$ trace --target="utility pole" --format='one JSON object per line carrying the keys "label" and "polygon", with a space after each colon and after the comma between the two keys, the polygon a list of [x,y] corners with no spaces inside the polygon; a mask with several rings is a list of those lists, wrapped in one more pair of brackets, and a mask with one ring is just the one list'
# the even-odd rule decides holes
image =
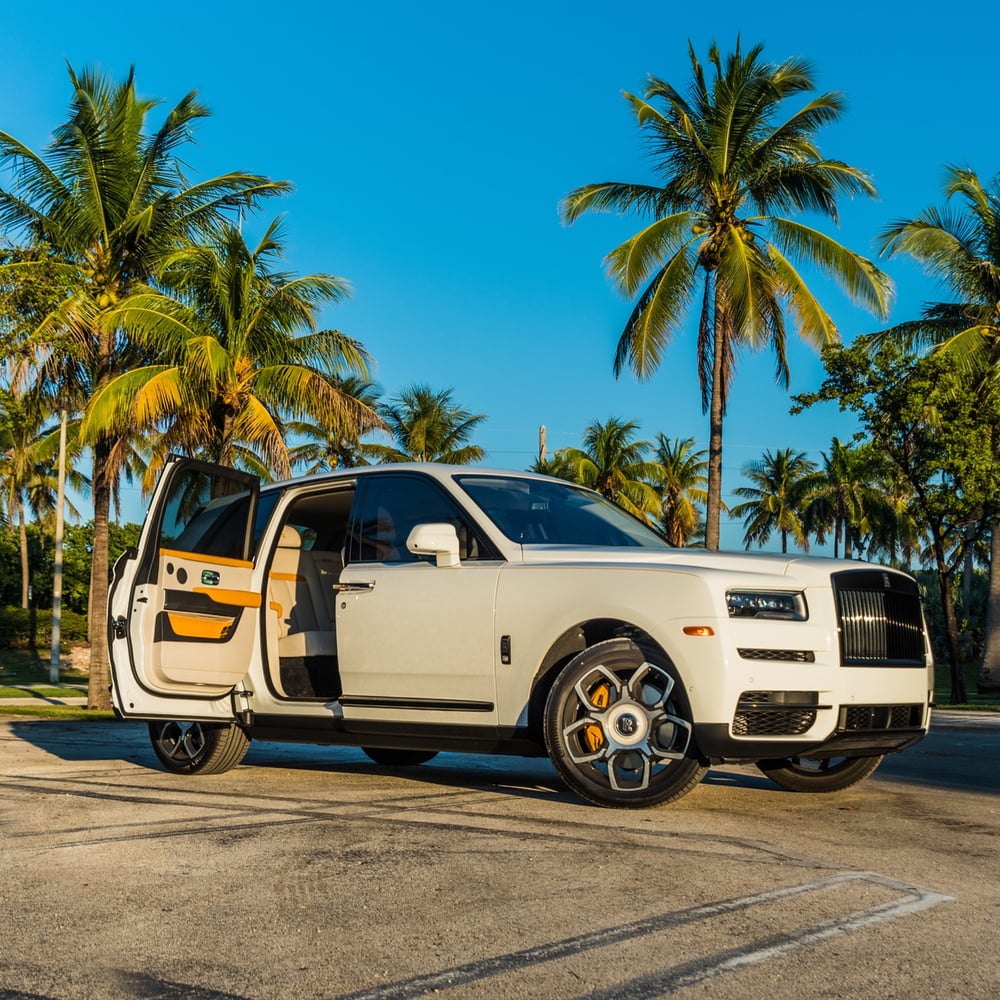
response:
{"label": "utility pole", "polygon": [[540,466],[544,467],[546,460],[546,428],[543,423],[539,428],[539,448],[538,457]]}

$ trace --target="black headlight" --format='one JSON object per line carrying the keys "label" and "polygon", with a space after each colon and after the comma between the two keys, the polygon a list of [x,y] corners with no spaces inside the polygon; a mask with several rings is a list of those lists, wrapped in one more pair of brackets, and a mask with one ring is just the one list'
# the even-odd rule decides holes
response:
{"label": "black headlight", "polygon": [[800,592],[782,591],[732,590],[727,592],[726,597],[729,616],[733,618],[756,618],[777,620],[804,621],[809,617],[804,595]]}

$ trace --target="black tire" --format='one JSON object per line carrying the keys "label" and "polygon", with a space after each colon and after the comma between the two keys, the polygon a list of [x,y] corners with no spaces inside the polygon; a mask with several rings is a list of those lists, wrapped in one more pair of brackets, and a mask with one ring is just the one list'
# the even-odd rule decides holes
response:
{"label": "black tire", "polygon": [[438,755],[436,751],[428,751],[362,747],[363,752],[374,762],[384,766],[397,767],[416,766],[429,761]]}
{"label": "black tire", "polygon": [[692,735],[692,717],[685,693],[669,661],[661,654],[642,649],[629,639],[613,639],[594,645],[571,660],[557,677],[547,697],[544,716],[544,735],[550,759],[568,786],[582,797],[601,806],[643,808],[675,801],[692,790],[708,770],[699,762]]}
{"label": "black tire", "polygon": [[156,756],[168,771],[183,774],[214,774],[224,772],[239,764],[246,754],[250,745],[250,736],[236,724],[218,724],[170,720],[149,722],[149,735]]}
{"label": "black tire", "polygon": [[757,762],[757,767],[769,778],[781,787],[796,792],[826,793],[840,791],[865,779],[875,770],[883,758],[883,755],[850,758],[838,757],[819,759],[815,758],[795,757],[761,760]]}

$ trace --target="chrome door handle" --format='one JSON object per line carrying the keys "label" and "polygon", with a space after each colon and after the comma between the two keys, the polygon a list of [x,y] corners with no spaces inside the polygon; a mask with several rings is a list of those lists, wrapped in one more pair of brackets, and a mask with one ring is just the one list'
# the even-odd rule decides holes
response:
{"label": "chrome door handle", "polygon": [[369,591],[373,589],[375,585],[375,581],[368,581],[366,582],[333,583],[332,587],[333,591],[338,593],[347,592],[354,592]]}

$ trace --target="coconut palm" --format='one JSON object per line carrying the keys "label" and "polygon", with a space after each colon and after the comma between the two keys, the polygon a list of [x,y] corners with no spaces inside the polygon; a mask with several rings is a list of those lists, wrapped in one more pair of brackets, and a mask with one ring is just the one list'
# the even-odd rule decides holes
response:
{"label": "coconut palm", "polygon": [[657,435],[655,457],[664,470],[661,486],[662,496],[662,507],[661,520],[666,538],[673,545],[680,547],[688,544],[698,531],[700,522],[700,509],[706,501],[707,467],[704,450],[694,450],[695,438],[667,438],[662,432]]}
{"label": "coconut palm", "polygon": [[811,211],[836,222],[838,195],[875,195],[875,188],[864,172],[841,161],[823,158],[814,140],[819,129],[840,119],[845,103],[840,93],[822,93],[789,113],[786,102],[815,89],[809,64],[798,58],[775,64],[762,61],[760,45],[744,53],[738,41],[734,53],[723,59],[714,43],[710,48],[711,80],[689,44],[692,78],[687,97],[665,81],[650,76],[644,98],[625,94],[645,136],[658,184],[605,182],[572,190],[562,204],[563,219],[571,223],[590,210],[635,213],[650,221],[642,230],[606,255],[605,262],[614,286],[636,302],[619,340],[613,364],[616,376],[628,367],[640,380],[653,376],[693,301],[699,301],[698,369],[703,407],[710,415],[706,546],[719,547],[723,423],[738,350],[770,347],[775,354],[777,380],[787,388],[786,314],[803,340],[818,348],[839,342],[838,330],[793,263],[795,258],[837,280],[849,297],[882,317],[887,314],[892,283],[875,265],[809,225],[784,214]]}
{"label": "coconut palm", "polygon": [[[373,456],[371,444],[360,440],[360,432],[356,421],[350,420],[321,424],[313,420],[287,421],[286,430],[289,436],[307,439],[288,450],[292,466],[301,468],[306,475],[338,469],[368,465]],[[377,385],[359,376],[348,376],[334,379],[334,385],[346,397],[354,400],[376,413],[380,402],[381,392]]]}
{"label": "coconut palm", "polygon": [[467,443],[476,429],[487,417],[483,414],[474,414],[453,401],[453,388],[434,391],[429,386],[416,384],[408,387],[380,407],[379,411],[394,441],[393,445],[375,443],[367,446],[366,452],[380,463],[414,461],[465,465],[481,461],[487,454],[481,446]]}
{"label": "coconut palm", "polygon": [[[881,233],[882,251],[890,256],[906,255],[920,263],[952,298],[926,305],[919,318],[902,322],[878,334],[876,341],[889,336],[914,348],[934,344],[964,360],[974,374],[986,376],[986,389],[998,392],[1000,379],[1000,175],[985,184],[972,169],[950,165],[946,172],[944,191],[946,199],[959,203],[958,211],[931,206],[912,219],[896,220]],[[993,524],[991,534],[990,580],[983,660],[977,683],[981,691],[1000,691],[1000,523]]]}
{"label": "coconut palm", "polygon": [[744,518],[744,543],[747,550],[753,545],[761,546],[767,543],[775,530],[781,535],[781,552],[786,554],[789,535],[795,544],[808,552],[809,545],[804,514],[804,504],[816,466],[802,452],[796,453],[791,449],[783,449],[773,453],[766,451],[762,459],[748,463],[742,468],[743,475],[754,485],[736,488],[733,493],[745,501],[732,508],[734,517]]}
{"label": "coconut palm", "polygon": [[603,423],[596,421],[585,428],[582,449],[571,448],[563,449],[558,453],[573,471],[573,480],[600,493],[634,515],[650,523],[661,512],[660,485],[663,481],[664,471],[659,463],[646,457],[651,447],[650,442],[636,439],[637,423],[612,417]]}
{"label": "coconut palm", "polygon": [[542,474],[572,482],[576,482],[577,470],[577,465],[567,454],[567,449],[557,449],[552,455],[544,458],[540,456],[530,467],[530,471]]}
{"label": "coconut palm", "polygon": [[869,516],[884,505],[884,495],[875,482],[876,463],[870,447],[853,447],[833,437],[829,452],[822,452],[823,465],[804,487],[806,494],[804,516],[807,531],[812,530],[821,544],[825,539],[826,531],[833,531],[834,557],[838,557],[842,539],[844,559],[853,558],[855,544],[861,536],[870,530]]}
{"label": "coconut palm", "polygon": [[[138,97],[132,71],[120,84],[94,71],[68,69],[73,92],[67,119],[57,127],[48,146],[39,154],[6,132],[0,132],[0,165],[12,169],[13,186],[0,188],[0,227],[46,243],[68,294],[43,325],[50,338],[47,358],[59,382],[76,385],[84,399],[94,395],[116,375],[145,360],[108,314],[131,294],[134,287],[156,273],[164,257],[187,235],[214,230],[226,211],[250,209],[260,198],[285,191],[289,185],[239,171],[190,184],[176,152],[193,138],[195,123],[209,113],[191,92],[169,111],[159,129],[149,131],[146,124],[157,102]],[[107,603],[109,508],[126,455],[122,437],[100,433],[91,441],[94,526],[89,623],[91,657],[89,703],[94,708],[108,708]],[[42,266],[29,261],[4,265],[28,275]]]}
{"label": "coconut palm", "polygon": [[277,223],[272,223],[259,243],[251,250],[237,226],[224,226],[214,241],[182,247],[166,261],[159,281],[168,291],[135,292],[115,310],[114,321],[153,356],[166,362],[137,368],[112,380],[95,395],[84,422],[84,433],[119,431],[129,426],[161,430],[144,484],[148,491],[167,453],[177,449],[226,466],[240,466],[263,476],[289,477],[292,465],[285,439],[286,419],[312,418],[326,426],[352,429],[355,436],[380,425],[374,410],[343,390],[336,377],[358,373],[366,377],[370,359],[361,344],[337,330],[317,330],[317,314],[324,304],[340,301],[348,291],[345,281],[327,274],[296,276],[274,271],[271,264],[283,255]]}

